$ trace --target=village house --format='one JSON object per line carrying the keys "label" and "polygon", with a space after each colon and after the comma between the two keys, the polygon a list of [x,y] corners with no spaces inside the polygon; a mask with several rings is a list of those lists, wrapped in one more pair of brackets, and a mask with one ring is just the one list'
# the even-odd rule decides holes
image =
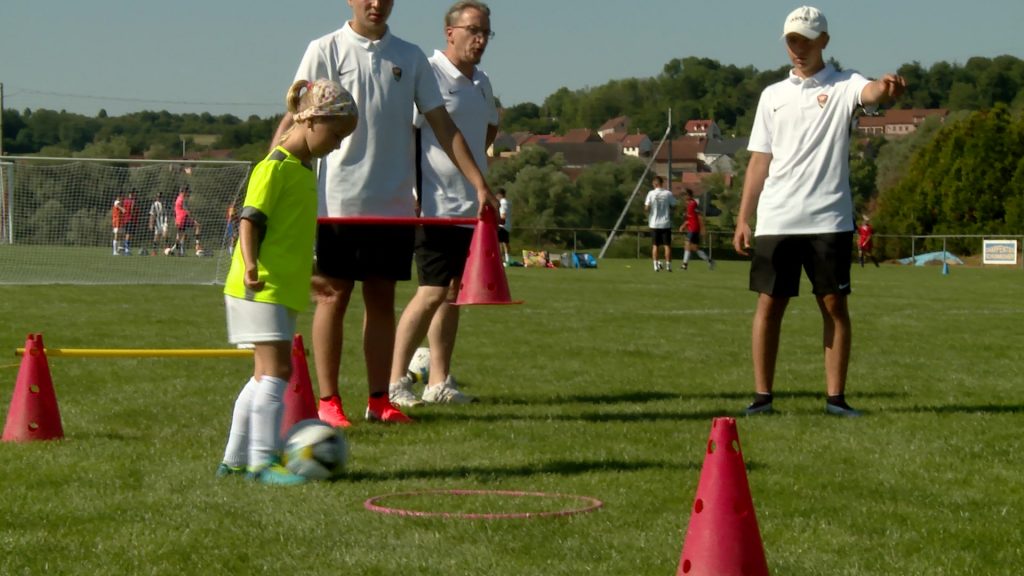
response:
{"label": "village house", "polygon": [[867,136],[883,136],[887,138],[897,138],[913,133],[922,122],[931,117],[938,117],[940,122],[943,122],[950,112],[946,109],[889,109],[878,115],[858,117],[856,128],[858,133]]}

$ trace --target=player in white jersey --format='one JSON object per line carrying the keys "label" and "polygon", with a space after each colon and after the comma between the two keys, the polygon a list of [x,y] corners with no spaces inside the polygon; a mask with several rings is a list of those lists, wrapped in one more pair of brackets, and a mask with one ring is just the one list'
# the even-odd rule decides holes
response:
{"label": "player in white jersey", "polygon": [[790,298],[798,295],[802,268],[807,272],[824,322],[823,336],[827,390],[826,413],[844,416],[860,416],[844,399],[852,336],[847,297],[850,292],[850,269],[852,258],[853,209],[849,180],[849,149],[851,120],[858,106],[872,106],[892,101],[905,91],[905,79],[890,73],[873,82],[853,71],[838,71],[824,61],[823,52],[830,39],[826,17],[816,8],[804,6],[792,11],[784,22],[784,37],[792,69],[788,78],[766,88],[761,94],[749,143],[750,156],[732,245],[739,253],[747,256],[752,237],[751,223],[756,207],[756,250],[751,263],[750,289],[759,293],[752,329],[752,349],[756,395],[745,414],[771,413],[774,376],[783,316]]}
{"label": "player in white jersey", "polygon": [[148,228],[153,234],[151,250],[152,255],[158,255],[164,248],[169,228],[169,214],[165,209],[161,200],[161,195],[158,191],[149,210]]}
{"label": "player in white jersey", "polygon": [[[663,269],[671,273],[671,255],[672,225],[671,218],[672,210],[677,204],[677,198],[668,190],[663,188],[664,184],[663,178],[655,175],[652,179],[653,189],[648,192],[644,202],[644,209],[648,217],[648,222],[651,233],[652,241],[651,256],[655,273]],[[658,259],[659,246],[664,256],[664,261]]]}

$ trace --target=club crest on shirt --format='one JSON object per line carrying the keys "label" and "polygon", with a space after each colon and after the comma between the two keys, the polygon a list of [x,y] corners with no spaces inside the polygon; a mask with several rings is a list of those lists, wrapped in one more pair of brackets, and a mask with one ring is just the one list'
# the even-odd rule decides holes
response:
{"label": "club crest on shirt", "polygon": [[392,74],[396,81],[400,81],[403,73],[401,68],[397,66],[393,66],[392,69]]}
{"label": "club crest on shirt", "polygon": [[828,95],[823,93],[817,96],[817,101],[820,108],[824,108],[826,104],[828,99]]}

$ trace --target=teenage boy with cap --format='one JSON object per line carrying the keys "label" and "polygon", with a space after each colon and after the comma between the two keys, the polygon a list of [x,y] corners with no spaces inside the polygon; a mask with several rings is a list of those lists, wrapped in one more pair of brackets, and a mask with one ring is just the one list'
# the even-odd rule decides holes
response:
{"label": "teenage boy with cap", "polygon": [[[775,368],[784,313],[791,297],[798,296],[801,268],[808,274],[823,320],[823,341],[827,390],[826,413],[843,416],[861,415],[846,402],[844,395],[852,337],[847,297],[850,292],[851,243],[854,227],[848,163],[851,122],[856,109],[890,102],[905,92],[905,79],[889,73],[874,82],[853,71],[838,71],[824,61],[823,52],[830,39],[826,17],[818,8],[804,6],[792,11],[785,20],[783,34],[792,68],[789,77],[766,88],[761,94],[748,147],[751,152],[732,246],[741,254],[747,255],[753,237],[757,239],[750,272],[750,289],[759,293],[752,329],[752,350],[756,397],[744,412],[748,415],[771,412]],[[756,208],[756,234],[750,228]]]}

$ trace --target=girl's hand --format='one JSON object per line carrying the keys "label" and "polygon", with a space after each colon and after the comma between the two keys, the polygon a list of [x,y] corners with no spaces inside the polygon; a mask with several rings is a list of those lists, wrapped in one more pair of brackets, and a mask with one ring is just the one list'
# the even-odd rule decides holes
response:
{"label": "girl's hand", "polygon": [[255,292],[261,291],[265,285],[265,281],[259,279],[258,269],[255,266],[250,268],[246,268],[244,276],[244,283],[247,289],[249,289]]}

